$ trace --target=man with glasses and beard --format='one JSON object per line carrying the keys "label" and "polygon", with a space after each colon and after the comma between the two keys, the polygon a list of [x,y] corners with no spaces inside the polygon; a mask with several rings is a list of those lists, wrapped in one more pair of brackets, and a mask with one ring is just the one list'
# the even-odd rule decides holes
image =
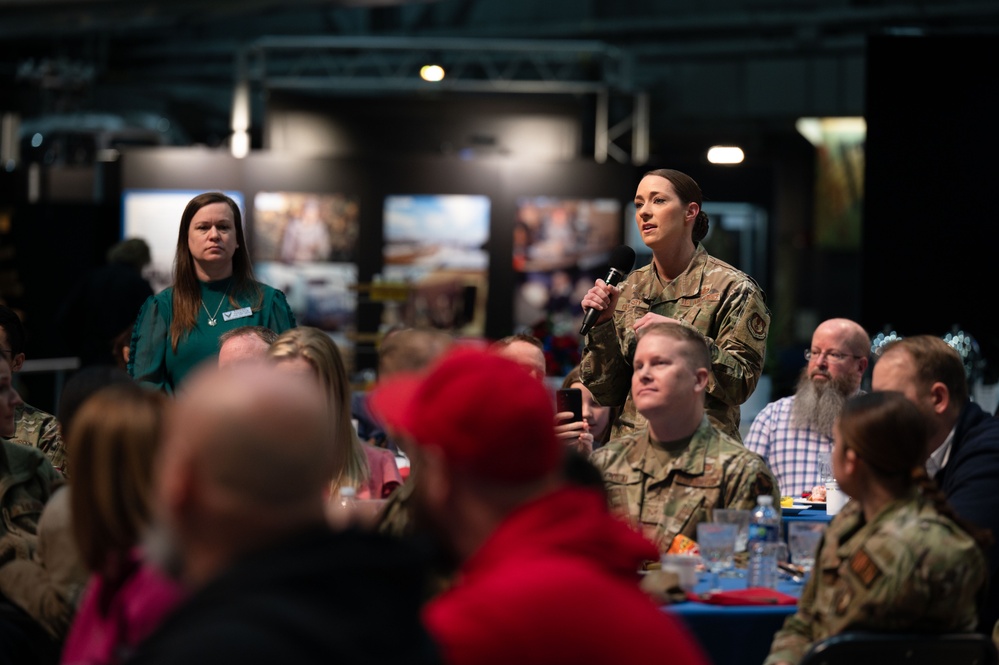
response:
{"label": "man with glasses and beard", "polygon": [[820,483],[820,453],[830,453],[832,446],[832,427],[846,400],[860,391],[861,381],[869,362],[870,338],[864,329],[854,321],[842,318],[835,318],[823,322],[814,331],[810,347],[804,354],[809,363],[802,372],[794,395],[770,403],[755,417],[745,441],[745,446],[765,459],[777,480],[782,496],[801,496]]}

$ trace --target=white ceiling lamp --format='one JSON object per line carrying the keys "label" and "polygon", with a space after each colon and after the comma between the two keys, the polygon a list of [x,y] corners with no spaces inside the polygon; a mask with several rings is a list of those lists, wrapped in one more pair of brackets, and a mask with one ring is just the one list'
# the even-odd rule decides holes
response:
{"label": "white ceiling lamp", "polygon": [[739,164],[743,162],[745,157],[743,150],[736,146],[719,146],[710,147],[707,154],[708,161],[713,164]]}
{"label": "white ceiling lamp", "polygon": [[421,67],[420,72],[420,76],[424,81],[431,82],[440,82],[445,76],[445,70],[440,65],[434,64],[428,64]]}
{"label": "white ceiling lamp", "polygon": [[831,137],[839,140],[848,139],[862,142],[866,136],[866,120],[862,117],[827,117],[823,118],[809,117],[802,117],[797,120],[795,125],[798,132],[815,147],[819,147],[825,145]]}

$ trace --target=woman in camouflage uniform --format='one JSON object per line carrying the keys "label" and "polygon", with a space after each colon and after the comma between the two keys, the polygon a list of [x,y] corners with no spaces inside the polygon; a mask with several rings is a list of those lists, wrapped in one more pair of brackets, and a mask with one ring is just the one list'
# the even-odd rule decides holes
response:
{"label": "woman in camouflage uniform", "polygon": [[945,633],[974,631],[986,580],[984,549],[990,537],[956,518],[924,468],[928,426],[918,408],[898,392],[879,392],[854,397],[847,403],[835,427],[832,459],[835,475],[843,490],[853,498],[829,524],[817,552],[815,568],[803,591],[797,611],[775,636],[766,665],[798,662],[813,643],[847,630]]}
{"label": "woman in camouflage uniform", "polygon": [[600,281],[585,294],[581,305],[601,312],[586,338],[580,370],[582,381],[600,405],[624,409],[614,424],[613,439],[645,426],[645,419],[636,411],[630,391],[637,330],[655,322],[672,322],[698,331],[708,343],[712,365],[705,405],[712,425],[739,441],[740,406],[752,394],[761,375],[770,320],[763,291],[751,277],[707,253],[701,243],[708,231],[709,219],[701,208],[702,194],[697,182],[682,172],[664,169],[646,172],[635,193],[636,221],[643,241],[653,252],[651,264],[635,270],[618,289]]}

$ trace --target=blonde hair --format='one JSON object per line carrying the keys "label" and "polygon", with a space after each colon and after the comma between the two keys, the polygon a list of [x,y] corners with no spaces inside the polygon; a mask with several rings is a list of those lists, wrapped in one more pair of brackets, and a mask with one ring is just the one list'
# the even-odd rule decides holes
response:
{"label": "blonde hair", "polygon": [[325,390],[329,405],[330,429],[333,444],[336,448],[336,470],[330,484],[331,496],[335,496],[341,487],[348,486],[359,488],[367,482],[370,474],[364,450],[351,421],[351,390],[344,362],[337,346],[325,332],[313,327],[298,327],[284,331],[271,346],[268,357],[278,361],[302,358],[314,369]]}
{"label": "blonde hair", "polygon": [[93,572],[112,578],[149,522],[150,516],[153,459],[159,447],[167,399],[165,395],[130,382],[114,384],[99,390],[86,400],[75,414],[68,433],[69,465],[72,482],[70,493],[72,532],[84,564]]}

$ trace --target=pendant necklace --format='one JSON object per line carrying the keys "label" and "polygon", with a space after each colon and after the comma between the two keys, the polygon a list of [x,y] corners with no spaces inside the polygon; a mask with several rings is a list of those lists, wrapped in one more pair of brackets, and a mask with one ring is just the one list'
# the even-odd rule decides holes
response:
{"label": "pendant necklace", "polygon": [[223,303],[225,302],[229,287],[231,284],[231,280],[230,280],[215,312],[215,315],[210,314],[205,305],[203,297],[201,303],[208,317],[208,325],[212,327],[217,326],[217,315]]}

